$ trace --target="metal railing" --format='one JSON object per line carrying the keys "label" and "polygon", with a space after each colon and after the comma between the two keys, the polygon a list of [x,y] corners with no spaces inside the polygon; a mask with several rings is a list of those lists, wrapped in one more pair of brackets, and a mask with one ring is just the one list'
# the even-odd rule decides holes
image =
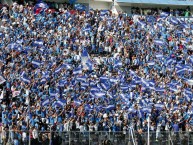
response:
{"label": "metal railing", "polygon": [[[75,131],[63,132],[49,131],[45,132],[37,131],[18,131],[10,130],[8,131],[4,131],[0,132],[0,145],[17,145],[15,144],[24,145],[36,145],[40,144],[53,145],[104,145],[147,145],[148,135],[147,133],[133,132],[128,131],[114,132],[97,131],[91,132],[83,131],[85,132]],[[149,134],[150,140],[150,145],[193,145],[193,132],[150,132],[150,136]]]}

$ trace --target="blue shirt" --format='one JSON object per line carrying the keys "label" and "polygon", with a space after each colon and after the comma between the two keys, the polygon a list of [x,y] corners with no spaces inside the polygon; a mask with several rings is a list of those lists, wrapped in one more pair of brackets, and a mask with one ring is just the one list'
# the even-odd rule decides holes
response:
{"label": "blue shirt", "polygon": [[173,127],[174,132],[179,132],[179,125],[178,124],[174,124]]}

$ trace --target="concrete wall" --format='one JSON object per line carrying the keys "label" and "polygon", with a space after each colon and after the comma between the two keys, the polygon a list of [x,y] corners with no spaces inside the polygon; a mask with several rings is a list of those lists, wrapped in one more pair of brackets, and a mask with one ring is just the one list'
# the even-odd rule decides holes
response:
{"label": "concrete wall", "polygon": [[[106,0],[106,2],[103,1],[105,0],[77,0],[76,4],[77,3],[89,4],[91,8],[96,9],[110,9],[112,4],[112,0]],[[64,2],[68,2],[68,0],[54,0],[54,2],[63,3]],[[48,1],[53,2],[53,0],[45,0]]]}
{"label": "concrete wall", "polygon": [[112,3],[110,2],[101,2],[95,1],[91,1],[90,3],[90,7],[94,9],[110,9],[112,5]]}
{"label": "concrete wall", "polygon": [[120,5],[120,4],[115,2],[115,6],[117,11],[122,11],[126,13],[131,14],[131,5],[130,4],[124,5]]}

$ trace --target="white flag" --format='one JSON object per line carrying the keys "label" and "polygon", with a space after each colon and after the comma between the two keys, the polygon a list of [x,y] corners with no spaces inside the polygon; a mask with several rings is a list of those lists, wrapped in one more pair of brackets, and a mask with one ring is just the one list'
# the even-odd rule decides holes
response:
{"label": "white flag", "polygon": [[4,76],[0,76],[0,84],[3,84],[6,80],[2,77]]}
{"label": "white flag", "polygon": [[0,99],[3,99],[4,95],[4,88],[1,92]]}
{"label": "white flag", "polygon": [[15,91],[12,93],[12,97],[15,97],[19,95],[20,93],[20,91]]}

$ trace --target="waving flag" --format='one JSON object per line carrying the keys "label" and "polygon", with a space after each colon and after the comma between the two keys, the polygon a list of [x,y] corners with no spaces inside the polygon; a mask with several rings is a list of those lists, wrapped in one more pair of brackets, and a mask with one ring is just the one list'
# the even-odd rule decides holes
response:
{"label": "waving flag", "polygon": [[157,53],[156,58],[163,58],[163,54],[158,54]]}
{"label": "waving flag", "polygon": [[170,23],[174,25],[178,25],[179,22],[177,18],[175,17],[171,17],[170,19]]}
{"label": "waving flag", "polygon": [[43,46],[44,42],[41,40],[38,40],[34,41],[33,45],[36,46],[40,47]]}
{"label": "waving flag", "polygon": [[189,28],[188,24],[184,23],[183,23],[179,25],[181,26],[180,27],[185,29]]}
{"label": "waving flag", "polygon": [[63,68],[63,66],[61,66],[57,68],[56,67],[55,74],[61,73],[60,72]]}
{"label": "waving flag", "polygon": [[4,95],[4,88],[1,92],[0,99],[3,99]]}
{"label": "waving flag", "polygon": [[165,89],[163,88],[156,88],[155,91],[161,93],[165,92]]}
{"label": "waving flag", "polygon": [[17,43],[12,43],[8,45],[8,48],[16,51],[22,51],[22,45]]}
{"label": "waving flag", "polygon": [[193,64],[193,57],[192,55],[189,59],[192,64]]}
{"label": "waving flag", "polygon": [[47,10],[49,7],[46,3],[41,1],[42,2],[37,3],[34,7],[34,12],[35,14],[39,14],[43,11]]}
{"label": "waving flag", "polygon": [[20,79],[25,83],[29,83],[28,84],[30,83],[30,79],[25,76]]}
{"label": "waving flag", "polygon": [[59,86],[62,87],[67,84],[67,81],[65,80],[59,80]]}
{"label": "waving flag", "polygon": [[35,67],[39,67],[41,65],[41,61],[35,60],[33,60],[32,63]]}
{"label": "waving flag", "polygon": [[20,77],[21,81],[22,81],[27,84],[31,83],[30,82],[30,80],[27,76],[24,70],[21,75],[21,79]]}
{"label": "waving flag", "polygon": [[20,39],[16,41],[18,44],[22,44],[23,43],[23,39]]}
{"label": "waving flag", "polygon": [[115,105],[108,105],[110,106],[103,107],[103,109],[110,110],[111,110],[115,109]]}
{"label": "waving flag", "polygon": [[142,21],[139,20],[138,22],[139,26],[141,26],[143,29],[146,25],[146,23]]}
{"label": "waving flag", "polygon": [[164,108],[164,104],[158,103],[160,104],[155,104],[154,106],[159,110],[163,109]]}
{"label": "waving flag", "polygon": [[49,72],[45,71],[47,72],[42,72],[42,77],[49,78]]}
{"label": "waving flag", "polygon": [[150,66],[154,66],[155,64],[155,62],[153,61],[149,61],[147,64]]}
{"label": "waving flag", "polygon": [[55,102],[55,106],[61,107],[65,107],[64,106],[66,103],[66,101],[64,100],[59,100]]}
{"label": "waving flag", "polygon": [[71,69],[71,65],[67,64],[63,64],[62,67],[63,68],[67,70]]}
{"label": "waving flag", "polygon": [[114,68],[118,68],[122,66],[122,64],[121,60],[116,60],[114,66]]}
{"label": "waving flag", "polygon": [[3,76],[0,75],[0,84],[3,84],[5,81],[6,83],[6,81]]}
{"label": "waving flag", "polygon": [[174,61],[172,58],[167,58],[166,60],[166,64],[167,66],[172,64]]}
{"label": "waving flag", "polygon": [[86,62],[86,66],[88,67],[88,71],[89,69],[90,71],[94,69],[93,64],[93,63],[89,58]]}
{"label": "waving flag", "polygon": [[109,11],[110,10],[101,10],[100,13],[101,17],[102,16],[108,15]]}
{"label": "waving flag", "polygon": [[87,10],[87,6],[86,6],[82,4],[75,4],[74,7],[75,10],[82,11],[86,11]]}
{"label": "waving flag", "polygon": [[42,78],[40,82],[41,84],[45,84],[47,80],[45,79],[47,78]]}
{"label": "waving flag", "polygon": [[75,106],[79,106],[81,103],[81,101],[75,100],[73,102]]}
{"label": "waving flag", "polygon": [[109,78],[105,76],[101,76],[103,77],[100,77],[100,81],[102,89],[106,90],[106,91],[111,88],[109,87],[111,86],[109,82]]}
{"label": "waving flag", "polygon": [[82,51],[82,55],[80,56],[85,57],[89,57],[89,55],[86,48],[85,47]]}
{"label": "waving flag", "polygon": [[87,78],[86,76],[81,76],[76,78],[77,81],[86,82]]}
{"label": "waving flag", "polygon": [[166,45],[166,42],[165,41],[160,39],[157,39],[153,41],[155,45],[159,45],[162,46]]}
{"label": "waving flag", "polygon": [[75,68],[73,71],[73,74],[76,75],[83,73],[82,72],[82,68],[78,67],[79,68]]}
{"label": "waving flag", "polygon": [[49,98],[47,100],[46,98],[43,102],[42,100],[42,106],[46,106],[50,104]]}
{"label": "waving flag", "polygon": [[186,81],[189,85],[193,86],[193,79],[187,79]]}
{"label": "waving flag", "polygon": [[0,37],[2,38],[4,35],[4,33],[0,32]]}
{"label": "waving flag", "polygon": [[157,19],[153,16],[146,16],[147,23],[148,22],[155,22],[156,20]]}
{"label": "waving flag", "polygon": [[13,91],[12,93],[12,97],[15,97],[19,95],[21,91]]}
{"label": "waving flag", "polygon": [[102,92],[96,92],[92,95],[95,95],[92,97],[99,98],[104,97],[106,94]]}
{"label": "waving flag", "polygon": [[162,12],[160,15],[161,18],[165,18],[169,16],[169,13],[165,12]]}

